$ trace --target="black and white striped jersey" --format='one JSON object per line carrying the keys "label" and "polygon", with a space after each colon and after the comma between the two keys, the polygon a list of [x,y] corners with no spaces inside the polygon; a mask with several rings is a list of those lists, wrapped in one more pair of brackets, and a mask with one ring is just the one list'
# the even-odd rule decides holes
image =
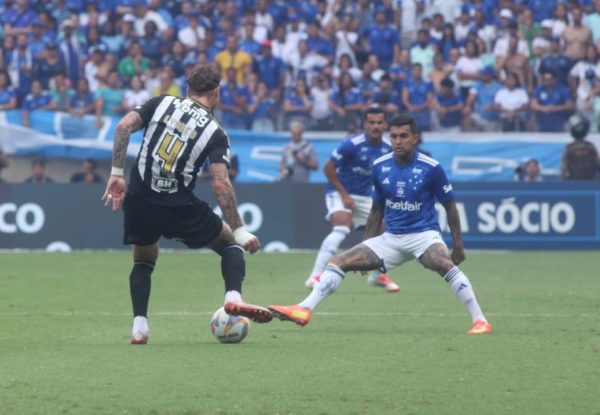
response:
{"label": "black and white striped jersey", "polygon": [[192,194],[198,172],[207,158],[210,163],[224,163],[229,165],[229,137],[207,108],[190,98],[181,98],[162,94],[133,109],[142,116],[143,140],[131,177],[129,191],[144,196],[150,197],[153,202],[172,205],[188,201]]}

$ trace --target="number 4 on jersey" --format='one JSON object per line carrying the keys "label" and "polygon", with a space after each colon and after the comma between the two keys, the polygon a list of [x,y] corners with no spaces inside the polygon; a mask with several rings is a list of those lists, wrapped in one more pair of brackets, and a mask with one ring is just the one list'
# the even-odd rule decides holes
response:
{"label": "number 4 on jersey", "polygon": [[166,134],[163,138],[156,152],[157,156],[162,160],[162,169],[163,173],[173,173],[174,166],[177,159],[185,144],[185,142],[178,138],[177,138],[170,134]]}

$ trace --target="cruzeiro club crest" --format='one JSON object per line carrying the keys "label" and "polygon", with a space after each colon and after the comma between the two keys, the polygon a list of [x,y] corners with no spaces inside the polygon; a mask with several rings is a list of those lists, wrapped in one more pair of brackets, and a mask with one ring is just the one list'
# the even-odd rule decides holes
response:
{"label": "cruzeiro club crest", "polygon": [[398,181],[397,183],[396,181],[396,197],[405,197],[405,190],[406,182],[402,181]]}

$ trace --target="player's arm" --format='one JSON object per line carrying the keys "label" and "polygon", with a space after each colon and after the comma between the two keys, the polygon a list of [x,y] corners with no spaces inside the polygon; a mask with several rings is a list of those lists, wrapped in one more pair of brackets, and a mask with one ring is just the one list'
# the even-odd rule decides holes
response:
{"label": "player's arm", "polygon": [[385,205],[383,199],[381,200],[373,200],[372,206],[368,216],[364,234],[363,240],[369,239],[376,236],[380,234],[382,221],[384,216],[385,209]]}
{"label": "player's arm", "polygon": [[328,180],[331,184],[339,193],[341,197],[345,207],[348,209],[352,209],[355,207],[355,203],[348,193],[346,189],[341,182],[337,174],[337,168],[332,160],[328,160],[323,169],[323,171]]}
{"label": "player's arm", "polygon": [[142,127],[143,120],[141,115],[138,112],[132,111],[121,119],[116,128],[115,136],[113,146],[113,153],[111,174],[107,183],[106,189],[102,197],[106,206],[112,202],[112,208],[115,212],[119,207],[125,196],[126,184],[124,177],[124,169],[127,150],[131,134]]}
{"label": "player's arm", "polygon": [[256,252],[260,247],[260,242],[257,237],[245,230],[240,216],[237,209],[237,199],[235,191],[229,178],[228,167],[226,163],[210,163],[210,169],[212,180],[212,186],[218,204],[221,209],[225,222],[230,226],[233,232],[236,242],[252,253]]}
{"label": "player's arm", "polygon": [[452,261],[456,265],[462,263],[465,259],[464,247],[462,237],[459,214],[454,200],[450,200],[443,205],[446,211],[448,224],[453,241],[453,250],[451,256]]}

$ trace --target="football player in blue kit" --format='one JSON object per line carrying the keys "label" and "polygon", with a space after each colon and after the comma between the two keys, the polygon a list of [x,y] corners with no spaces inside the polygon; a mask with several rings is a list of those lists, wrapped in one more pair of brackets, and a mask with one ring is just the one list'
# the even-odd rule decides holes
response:
{"label": "football player in blue kit", "polygon": [[[472,326],[467,334],[487,334],[492,332],[492,326],[486,319],[478,303],[469,279],[457,266],[465,260],[459,216],[454,199],[453,188],[439,162],[417,151],[419,137],[414,119],[404,114],[393,119],[391,123],[390,139],[393,152],[377,159],[373,166],[373,203],[367,222],[364,241],[331,259],[309,296],[297,305],[268,307],[276,317],[304,326],[310,321],[313,309],[339,287],[348,271],[365,271],[379,269],[384,272],[416,258],[427,268],[439,274],[466,308],[472,319]],[[451,254],[441,236],[435,205],[437,199],[445,208],[453,241],[453,250]],[[385,232],[377,237],[381,221],[385,221]]]}
{"label": "football player in blue kit", "polygon": [[[374,160],[390,152],[392,148],[382,139],[386,126],[385,113],[382,108],[372,107],[367,110],[364,116],[364,126],[365,132],[347,139],[333,152],[331,157],[324,167],[324,172],[328,180],[325,200],[328,212],[325,219],[332,223],[332,230],[324,239],[321,245],[311,273],[305,283],[308,288],[312,288],[318,280],[327,263],[353,228],[365,227],[371,206],[372,176],[372,167]],[[383,273],[375,269],[371,274],[368,280],[370,285],[379,286],[390,292],[399,292],[399,286]]]}

